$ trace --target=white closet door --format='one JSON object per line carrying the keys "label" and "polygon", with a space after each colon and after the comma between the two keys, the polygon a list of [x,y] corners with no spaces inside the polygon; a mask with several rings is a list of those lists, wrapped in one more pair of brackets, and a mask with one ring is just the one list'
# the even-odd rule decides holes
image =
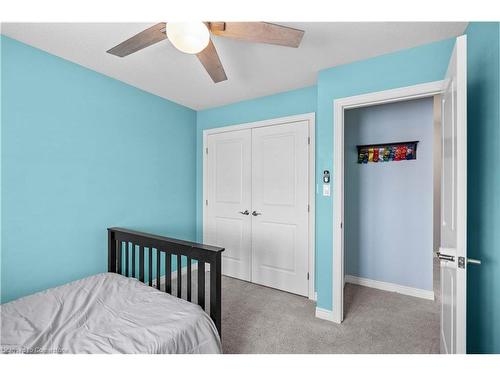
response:
{"label": "white closet door", "polygon": [[[224,247],[226,251],[222,252],[222,272],[226,275],[249,281],[251,276],[251,264],[250,260],[251,244],[251,217],[249,213],[251,209],[251,130],[243,130],[208,135],[208,164],[207,183],[208,193],[207,220],[208,224],[206,228],[204,242]],[[247,214],[241,213],[247,210]]]}
{"label": "white closet door", "polygon": [[308,270],[308,121],[291,123],[252,129],[252,282],[306,296],[308,292],[307,274]]}

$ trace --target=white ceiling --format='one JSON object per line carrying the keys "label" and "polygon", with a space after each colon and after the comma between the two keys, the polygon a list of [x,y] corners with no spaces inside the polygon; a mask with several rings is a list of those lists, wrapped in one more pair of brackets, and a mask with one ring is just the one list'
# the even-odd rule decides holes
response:
{"label": "white ceiling", "polygon": [[115,57],[104,51],[155,23],[3,23],[1,32],[5,35],[167,99],[197,110],[218,106],[315,84],[318,70],[436,41],[462,34],[467,24],[463,22],[432,23],[428,22],[374,23],[325,23],[311,22],[307,23],[280,23],[306,31],[299,49],[269,45],[249,43],[214,36],[214,42],[228,77],[227,81],[214,84],[196,57],[179,52],[166,40],[124,58]]}

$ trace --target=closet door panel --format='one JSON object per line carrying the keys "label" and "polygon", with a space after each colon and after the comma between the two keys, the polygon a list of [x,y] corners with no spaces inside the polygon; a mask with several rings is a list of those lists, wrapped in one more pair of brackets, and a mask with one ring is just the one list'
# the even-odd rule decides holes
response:
{"label": "closet door panel", "polygon": [[304,121],[252,129],[252,199],[254,215],[252,215],[252,281],[264,285],[302,295],[308,295],[308,283],[307,279],[308,263],[308,123]]}
{"label": "closet door panel", "polygon": [[251,130],[243,130],[208,135],[208,155],[207,172],[208,195],[207,216],[208,224],[206,228],[204,242],[226,248],[222,255],[222,268],[223,274],[249,281],[251,276],[250,268],[251,236],[251,216],[240,213],[251,209]]}

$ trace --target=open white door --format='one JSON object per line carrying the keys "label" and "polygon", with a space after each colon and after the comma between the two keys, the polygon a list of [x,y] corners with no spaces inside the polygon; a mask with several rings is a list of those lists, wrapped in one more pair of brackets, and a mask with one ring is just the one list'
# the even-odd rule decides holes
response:
{"label": "open white door", "polygon": [[441,305],[441,353],[466,353],[466,305],[467,235],[466,230],[467,180],[467,112],[466,35],[457,38],[453,52],[449,63],[442,100],[442,161],[441,192],[442,196],[441,219],[441,241],[439,250],[442,300]]}

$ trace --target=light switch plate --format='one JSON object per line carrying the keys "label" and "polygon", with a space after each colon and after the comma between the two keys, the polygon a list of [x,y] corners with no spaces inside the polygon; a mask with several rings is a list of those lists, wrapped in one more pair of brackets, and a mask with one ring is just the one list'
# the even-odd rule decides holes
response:
{"label": "light switch plate", "polygon": [[323,196],[330,196],[330,184],[323,184]]}

